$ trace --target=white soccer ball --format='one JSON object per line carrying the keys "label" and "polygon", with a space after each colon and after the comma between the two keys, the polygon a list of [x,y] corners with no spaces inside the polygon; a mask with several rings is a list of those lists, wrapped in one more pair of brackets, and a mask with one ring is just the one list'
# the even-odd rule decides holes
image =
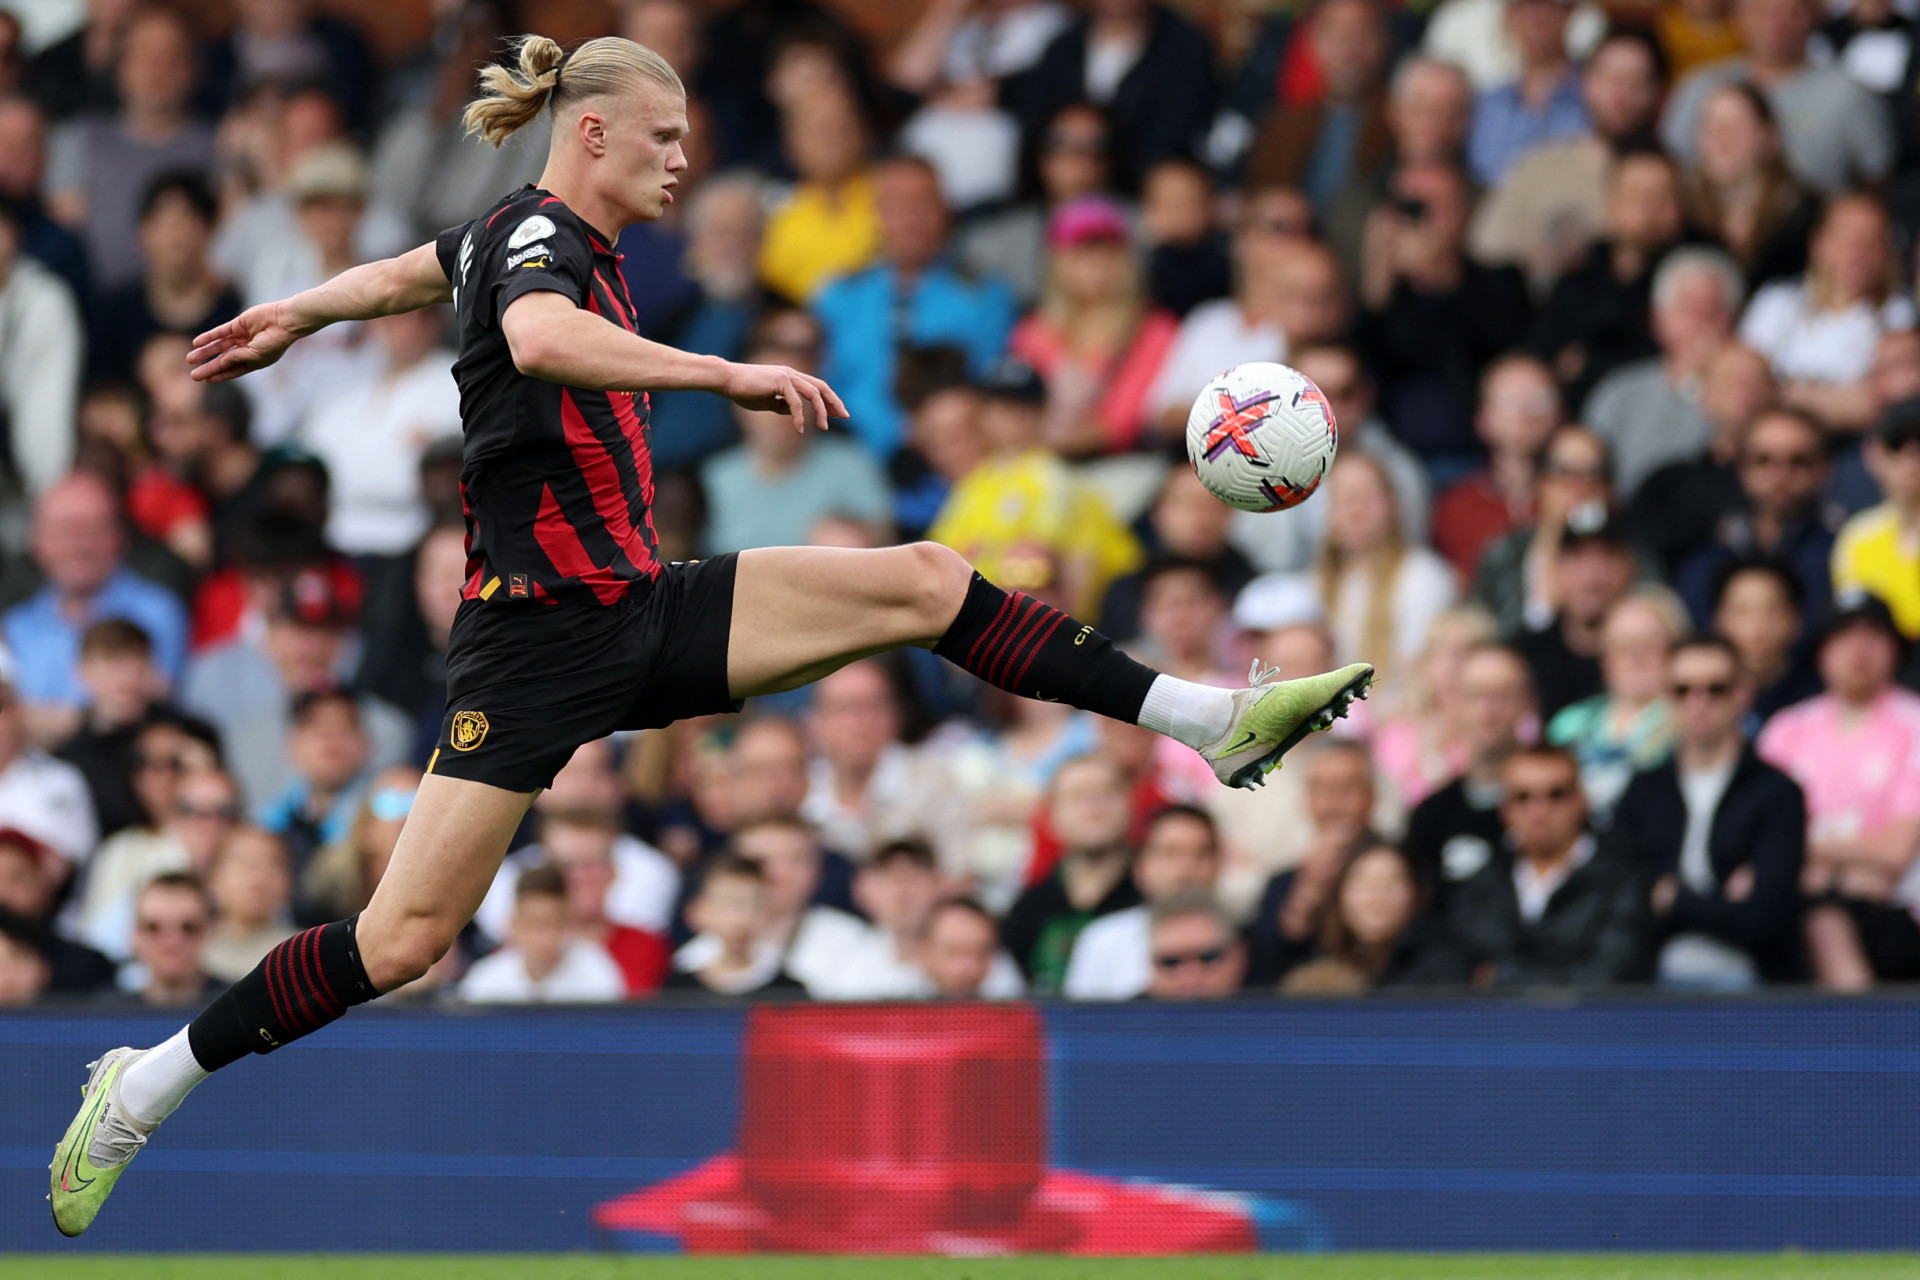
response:
{"label": "white soccer ball", "polygon": [[1337,450],[1337,424],[1327,397],[1309,378],[1293,368],[1270,362],[1248,362],[1212,378],[1196,399],[1187,423],[1187,453],[1195,472],[1208,491],[1231,507],[1266,513],[1295,506],[1313,494],[1331,467]]}

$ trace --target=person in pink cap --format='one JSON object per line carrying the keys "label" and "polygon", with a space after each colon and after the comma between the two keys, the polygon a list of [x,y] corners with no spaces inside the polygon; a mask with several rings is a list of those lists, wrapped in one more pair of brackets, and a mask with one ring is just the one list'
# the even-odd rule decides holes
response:
{"label": "person in pink cap", "polygon": [[1036,370],[1045,381],[1049,400],[1043,436],[1054,450],[1073,457],[1124,451],[1138,443],[1147,420],[1148,396],[1179,325],[1169,312],[1150,306],[1139,261],[1129,245],[1130,227],[1120,206],[1100,196],[1083,196],[1060,206],[1049,219],[1046,279],[1039,305],[1014,329],[1011,352]]}

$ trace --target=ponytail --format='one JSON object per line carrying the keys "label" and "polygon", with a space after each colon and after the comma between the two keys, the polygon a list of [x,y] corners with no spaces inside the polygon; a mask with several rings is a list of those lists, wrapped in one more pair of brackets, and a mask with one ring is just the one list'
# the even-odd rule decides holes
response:
{"label": "ponytail", "polygon": [[631,88],[636,80],[648,81],[685,98],[685,89],[672,67],[657,52],[620,37],[600,37],[584,42],[569,55],[551,38],[528,34],[517,41],[517,69],[495,64],[482,68],[479,78],[484,95],[467,106],[462,116],[466,131],[496,146],[533,121],[543,109]]}

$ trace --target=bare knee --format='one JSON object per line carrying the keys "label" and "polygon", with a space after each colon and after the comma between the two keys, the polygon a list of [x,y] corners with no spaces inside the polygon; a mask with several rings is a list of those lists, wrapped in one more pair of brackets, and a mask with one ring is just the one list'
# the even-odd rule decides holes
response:
{"label": "bare knee", "polygon": [[1851,917],[1843,908],[1829,903],[1815,908],[1806,917],[1805,927],[1809,956],[1816,982],[1825,989],[1843,992],[1862,991],[1873,987],[1875,976]]}
{"label": "bare knee", "polygon": [[906,601],[915,621],[915,630],[929,641],[937,639],[950,627],[968,591],[973,571],[971,565],[957,552],[939,543],[921,541],[895,549],[904,559],[904,581]]}
{"label": "bare knee", "polygon": [[394,990],[425,975],[432,966],[447,953],[458,933],[460,925],[431,917],[410,917],[395,925],[384,926],[363,917],[355,935],[363,966],[375,990],[383,993]]}

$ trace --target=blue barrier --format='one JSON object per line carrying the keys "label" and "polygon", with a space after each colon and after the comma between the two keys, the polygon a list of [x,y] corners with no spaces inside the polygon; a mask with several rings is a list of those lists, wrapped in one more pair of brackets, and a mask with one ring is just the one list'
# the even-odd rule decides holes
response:
{"label": "blue barrier", "polygon": [[[1401,1249],[1920,1249],[1920,1004],[1886,1001],[1601,999],[1551,1002],[1462,999],[1042,1007],[1048,1166],[1065,1177],[1202,1190],[1243,1218],[1263,1247]],[[645,1005],[589,1010],[364,1011],[289,1051],[240,1064],[204,1084],[156,1140],[92,1234],[71,1244],[55,1236],[42,1203],[50,1148],[77,1102],[82,1064],[102,1047],[156,1041],[177,1019],[82,1008],[26,1010],[0,1018],[0,1250],[559,1250],[675,1246],[673,1236],[609,1230],[593,1211],[644,1188],[718,1175],[741,1124],[743,1010]]]}

